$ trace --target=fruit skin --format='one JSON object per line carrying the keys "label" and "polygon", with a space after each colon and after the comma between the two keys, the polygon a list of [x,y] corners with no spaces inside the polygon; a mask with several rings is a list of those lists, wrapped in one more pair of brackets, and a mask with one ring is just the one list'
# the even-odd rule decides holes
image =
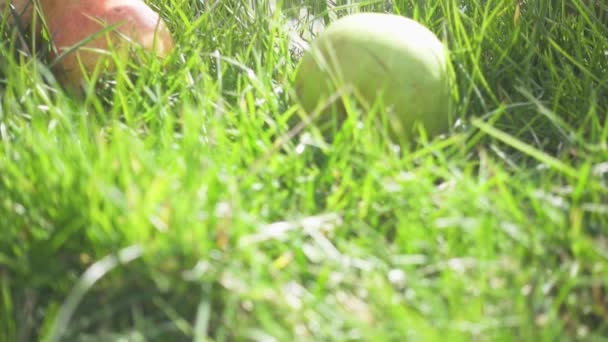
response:
{"label": "fruit skin", "polygon": [[106,63],[106,72],[114,69],[110,59],[102,50],[109,50],[110,44],[123,58],[127,58],[128,49],[135,43],[147,50],[155,52],[158,56],[163,57],[167,55],[173,47],[173,41],[170,33],[165,24],[157,13],[140,0],[39,0],[40,5],[50,34],[53,51],[50,57],[55,58],[87,38],[98,33],[108,26],[118,24],[118,27],[100,35],[75,51],[71,52],[59,61],[55,69],[59,81],[65,85],[73,87],[81,84],[84,78],[81,63],[87,73],[91,73],[99,63]]}
{"label": "fruit skin", "polygon": [[[386,117],[392,138],[400,143],[409,143],[416,134],[416,123],[422,124],[429,136],[448,132],[450,125],[449,118],[450,92],[446,53],[443,45],[430,30],[413,20],[392,14],[372,13],[360,13],[344,17],[333,23],[313,41],[310,48],[304,55],[297,70],[295,82],[295,92],[304,110],[310,113],[339,89],[346,89],[350,86],[361,104],[371,106],[378,100],[386,107]],[[323,115],[321,120],[328,120],[327,115]],[[338,109],[338,113],[344,115],[343,110]]]}

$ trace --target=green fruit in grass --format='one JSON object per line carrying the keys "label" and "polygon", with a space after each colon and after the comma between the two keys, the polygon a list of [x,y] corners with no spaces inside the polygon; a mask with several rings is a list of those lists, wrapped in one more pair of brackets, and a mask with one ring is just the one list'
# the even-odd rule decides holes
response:
{"label": "green fruit in grass", "polygon": [[[398,15],[375,13],[361,13],[344,17],[333,23],[313,41],[309,49],[303,56],[297,71],[295,83],[296,94],[302,106],[308,113],[312,113],[340,90],[352,90],[352,94],[359,104],[368,109],[376,105],[383,106],[381,122],[387,123],[391,137],[399,142],[410,142],[416,135],[420,124],[429,136],[447,132],[450,126],[449,113],[450,94],[446,53],[443,45],[431,31],[416,21]],[[324,111],[344,115],[341,102],[337,100],[337,110]],[[326,115],[321,115],[321,124],[328,119]]]}

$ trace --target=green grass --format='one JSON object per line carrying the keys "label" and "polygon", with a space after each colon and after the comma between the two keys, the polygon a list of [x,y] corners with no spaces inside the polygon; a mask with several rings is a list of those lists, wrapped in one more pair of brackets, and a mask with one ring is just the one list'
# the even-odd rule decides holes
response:
{"label": "green grass", "polygon": [[[600,340],[608,334],[608,90],[608,26],[603,13],[595,14],[580,1],[539,0],[523,2],[517,23],[514,0],[462,0],[331,2],[284,1],[283,8],[272,13],[264,2],[150,0],[172,29],[177,48],[165,62],[131,63],[131,74],[119,72],[113,85],[78,96],[64,92],[49,72],[47,46],[38,44],[27,31],[12,30],[0,19],[0,341],[181,341],[267,341],[315,340],[420,341]],[[331,142],[323,142],[312,123],[293,135],[289,123],[301,113],[291,91],[299,55],[296,34],[309,39],[312,20],[322,23],[359,10],[388,11],[414,17],[437,33],[447,44],[455,76],[453,117],[459,120],[450,134],[399,151],[375,128],[348,121]],[[312,10],[308,17],[296,17],[302,5]]]}

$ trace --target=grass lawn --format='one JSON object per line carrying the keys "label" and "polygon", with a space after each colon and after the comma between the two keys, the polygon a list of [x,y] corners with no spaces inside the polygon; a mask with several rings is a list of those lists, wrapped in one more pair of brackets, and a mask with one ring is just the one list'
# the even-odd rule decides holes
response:
{"label": "grass lawn", "polygon": [[[222,1],[149,0],[172,30],[177,47],[165,61],[138,62],[79,96],[63,91],[49,71],[47,45],[34,41],[31,34],[7,27],[5,10],[0,23],[0,341],[410,341],[536,341],[600,340],[608,334],[608,27],[605,4],[595,13],[580,0],[525,0],[518,6],[511,0],[283,1],[280,7],[261,1],[230,0]],[[289,124],[302,113],[293,95],[293,81],[304,43],[337,17],[362,10],[392,12],[415,18],[436,33],[448,46],[453,73],[454,125],[451,133],[398,149],[376,127],[350,119],[330,141],[323,141],[314,122],[295,132]]]}

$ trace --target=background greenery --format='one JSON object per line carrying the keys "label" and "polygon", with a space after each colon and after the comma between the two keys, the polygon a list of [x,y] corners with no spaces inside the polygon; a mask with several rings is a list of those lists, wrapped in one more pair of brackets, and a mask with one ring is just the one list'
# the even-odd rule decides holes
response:
{"label": "background greenery", "polygon": [[[212,340],[216,341],[365,340],[381,341],[424,340],[599,340],[608,334],[608,235],[608,33],[605,4],[593,10],[580,1],[453,0],[332,2],[314,1],[208,1],[158,0],[149,2],[165,18],[176,38],[176,51],[165,61],[132,62],[130,75],[123,72],[80,96],[63,92],[48,70],[47,45],[24,30],[9,28],[3,16],[0,29],[0,341],[60,340],[75,341]],[[336,18],[360,10],[393,12],[412,17],[429,27],[447,44],[456,81],[453,86],[455,127],[449,135],[417,142],[411,149],[398,150],[371,126],[349,120],[330,144],[321,140],[312,123],[296,133],[287,126],[300,110],[292,94],[292,81],[303,44]]]}

